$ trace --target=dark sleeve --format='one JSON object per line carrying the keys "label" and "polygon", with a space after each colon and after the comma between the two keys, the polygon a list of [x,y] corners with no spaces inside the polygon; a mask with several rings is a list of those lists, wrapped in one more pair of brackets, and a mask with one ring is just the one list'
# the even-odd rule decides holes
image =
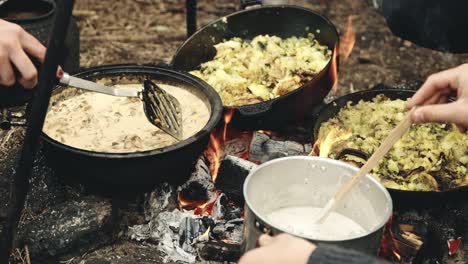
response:
{"label": "dark sleeve", "polygon": [[344,249],[339,247],[327,245],[319,245],[315,251],[311,255],[308,260],[308,264],[363,264],[390,264],[387,261],[366,255],[352,250]]}

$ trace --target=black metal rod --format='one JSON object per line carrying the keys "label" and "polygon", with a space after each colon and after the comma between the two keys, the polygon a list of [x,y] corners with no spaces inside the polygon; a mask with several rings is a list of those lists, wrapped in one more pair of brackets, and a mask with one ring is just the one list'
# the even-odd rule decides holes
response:
{"label": "black metal rod", "polygon": [[194,34],[197,30],[197,0],[186,0],[186,14],[187,38],[188,38]]}
{"label": "black metal rod", "polygon": [[31,105],[31,111],[28,117],[28,122],[25,136],[21,152],[16,164],[16,170],[14,174],[10,194],[10,199],[8,205],[7,218],[4,224],[1,240],[0,263],[9,263],[9,257],[13,244],[14,235],[23,209],[25,200],[29,187],[29,181],[32,170],[34,157],[37,151],[39,143],[39,139],[45,119],[52,90],[57,82],[56,74],[58,65],[63,53],[64,46],[64,42],[73,8],[73,0],[58,0],[56,3],[56,16],[52,31],[49,38],[48,47],[44,63],[41,70],[37,87]]}

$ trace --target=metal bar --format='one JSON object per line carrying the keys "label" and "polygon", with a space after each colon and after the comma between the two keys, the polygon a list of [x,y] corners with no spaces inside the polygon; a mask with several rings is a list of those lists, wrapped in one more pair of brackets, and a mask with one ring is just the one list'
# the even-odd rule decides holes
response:
{"label": "metal bar", "polygon": [[9,257],[11,249],[13,245],[14,233],[17,227],[20,216],[23,209],[25,200],[29,187],[29,180],[32,170],[33,160],[38,148],[38,142],[42,129],[46,115],[53,87],[57,84],[57,80],[56,73],[58,65],[61,60],[62,53],[64,46],[64,41],[72,12],[73,6],[73,0],[58,0],[56,3],[56,16],[52,31],[49,40],[45,61],[40,72],[39,82],[35,92],[35,96],[31,104],[31,110],[28,117],[28,122],[25,136],[21,152],[16,164],[16,170],[13,179],[8,208],[6,221],[4,222],[2,235],[0,243],[0,263],[9,263]]}
{"label": "metal bar", "polygon": [[188,38],[194,34],[197,30],[197,0],[186,0],[186,18],[187,34],[187,38]]}

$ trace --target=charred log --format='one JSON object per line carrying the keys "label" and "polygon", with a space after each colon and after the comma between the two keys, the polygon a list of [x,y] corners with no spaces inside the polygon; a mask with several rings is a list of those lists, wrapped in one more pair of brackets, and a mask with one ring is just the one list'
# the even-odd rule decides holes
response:
{"label": "charred log", "polygon": [[179,198],[186,202],[187,202],[188,207],[194,207],[197,205],[202,204],[208,201],[213,198],[215,194],[214,189],[214,185],[212,180],[208,163],[203,156],[198,159],[194,170],[189,180],[178,188]]}
{"label": "charred log", "polygon": [[218,261],[222,262],[226,261],[235,262],[240,258],[241,254],[241,249],[239,244],[231,244],[223,242],[215,241],[207,241],[209,242],[201,243],[197,244],[197,248],[199,256],[202,260],[209,261]]}
{"label": "charred log", "polygon": [[290,156],[297,155],[308,155],[311,150],[311,146],[308,144],[302,144],[292,141],[279,141],[271,139],[269,136],[260,132],[255,132],[252,139],[250,146],[249,154],[249,158],[251,161],[260,162],[262,163],[277,158]]}
{"label": "charred log", "polygon": [[227,195],[227,197],[238,205],[243,207],[243,200],[244,202],[242,187],[244,182],[250,171],[257,165],[249,161],[233,156],[227,155],[221,163],[216,181],[216,187],[220,190]]}

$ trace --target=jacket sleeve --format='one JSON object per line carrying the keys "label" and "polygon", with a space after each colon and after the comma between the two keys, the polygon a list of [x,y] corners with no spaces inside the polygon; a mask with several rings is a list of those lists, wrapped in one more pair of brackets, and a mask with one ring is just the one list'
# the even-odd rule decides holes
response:
{"label": "jacket sleeve", "polygon": [[384,260],[351,250],[345,249],[339,247],[327,245],[322,245],[318,246],[316,250],[312,253],[308,260],[308,264],[371,264],[391,264]]}

